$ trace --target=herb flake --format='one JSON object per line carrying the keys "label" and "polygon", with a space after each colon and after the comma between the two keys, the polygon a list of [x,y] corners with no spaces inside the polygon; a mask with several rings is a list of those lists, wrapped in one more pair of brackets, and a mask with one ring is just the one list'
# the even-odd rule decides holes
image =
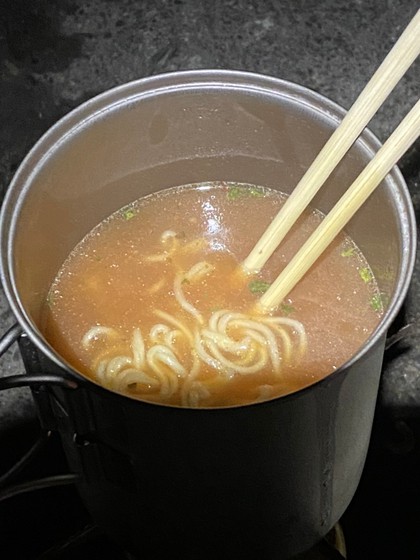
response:
{"label": "herb flake", "polygon": [[287,316],[294,312],[295,310],[295,308],[293,306],[288,304],[282,303],[280,307],[281,312],[286,316]]}
{"label": "herb flake", "polygon": [[381,294],[377,293],[378,294],[374,294],[370,300],[370,306],[375,312],[379,312],[383,310],[383,304]]}
{"label": "herb flake", "polygon": [[260,198],[265,196],[265,194],[264,190],[260,187],[252,187],[248,189],[247,188],[248,195],[255,198]]}
{"label": "herb flake", "polygon": [[370,307],[376,312],[383,312],[388,305],[389,303],[390,298],[388,294],[383,292],[379,293],[377,291],[371,298],[369,302]]}
{"label": "herb flake", "polygon": [[359,274],[364,283],[369,283],[373,278],[373,277],[372,273],[368,267],[363,268],[359,269]]}
{"label": "herb flake", "polygon": [[135,216],[135,212],[131,209],[130,209],[123,211],[122,214],[125,220],[127,220],[127,221],[131,219]]}
{"label": "herb flake", "polygon": [[241,198],[245,196],[243,188],[235,186],[236,187],[230,187],[228,191],[227,196],[228,200],[232,201]]}
{"label": "herb flake", "polygon": [[242,198],[260,198],[265,196],[265,192],[263,188],[254,186],[250,187],[233,186],[228,189],[227,196],[228,200],[233,201]]}
{"label": "herb flake", "polygon": [[355,247],[349,247],[351,248],[346,249],[341,252],[341,256],[344,257],[349,257],[354,256],[356,251]]}
{"label": "herb flake", "polygon": [[256,279],[249,282],[248,287],[248,288],[252,294],[261,294],[265,293],[268,289],[270,287],[271,283],[262,280]]}

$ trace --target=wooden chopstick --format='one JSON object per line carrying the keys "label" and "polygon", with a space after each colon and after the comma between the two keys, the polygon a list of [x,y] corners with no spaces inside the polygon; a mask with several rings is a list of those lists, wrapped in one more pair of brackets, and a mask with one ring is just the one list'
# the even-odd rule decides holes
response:
{"label": "wooden chopstick", "polygon": [[348,112],[340,125],[331,136],[291,194],[282,208],[266,230],[246,259],[242,262],[242,267],[246,273],[258,272],[265,264],[295,222],[374,115],[420,52],[420,9],[415,15],[389,53]]}
{"label": "wooden chopstick", "polygon": [[259,310],[265,312],[275,309],[309,269],[380,183],[391,169],[420,135],[420,100],[419,100],[365,168],[316,229],[261,298],[258,303]]}

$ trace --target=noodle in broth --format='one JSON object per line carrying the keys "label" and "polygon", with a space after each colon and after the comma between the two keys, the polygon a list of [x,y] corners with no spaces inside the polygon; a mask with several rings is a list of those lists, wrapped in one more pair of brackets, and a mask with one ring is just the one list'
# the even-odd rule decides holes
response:
{"label": "noodle in broth", "polygon": [[274,190],[244,184],[209,183],[172,188],[144,198],[115,213],[96,228],[77,246],[64,264],[51,288],[44,314],[45,336],[61,355],[78,370],[109,389],[149,401],[192,407],[230,406],[264,400],[295,391],[327,375],[348,360],[365,341],[377,324],[381,314],[377,287],[369,267],[359,250],[346,235],[340,236],[275,312],[265,315],[255,312],[255,303],[322,218],[317,211],[308,212],[300,219],[259,275],[248,277],[238,272],[239,265],[285,200],[285,196]]}

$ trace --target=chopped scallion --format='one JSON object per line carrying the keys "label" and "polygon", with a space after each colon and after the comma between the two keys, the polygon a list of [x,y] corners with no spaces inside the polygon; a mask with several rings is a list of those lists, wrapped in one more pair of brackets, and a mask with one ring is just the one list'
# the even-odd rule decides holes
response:
{"label": "chopped scallion", "polygon": [[129,209],[124,211],[123,210],[123,215],[124,219],[128,221],[128,220],[132,219],[135,215],[135,212],[133,210]]}
{"label": "chopped scallion", "polygon": [[236,200],[241,198],[252,197],[257,198],[265,196],[265,192],[263,188],[257,187],[249,187],[233,186],[228,189],[227,196],[228,200]]}
{"label": "chopped scallion", "polygon": [[293,306],[288,304],[282,303],[280,307],[282,313],[287,316],[294,312],[295,310]]}
{"label": "chopped scallion", "polygon": [[256,294],[262,294],[266,292],[270,286],[270,283],[262,280],[261,280],[256,279],[251,281],[248,285],[248,287],[251,293]]}
{"label": "chopped scallion", "polygon": [[234,187],[230,187],[228,191],[227,196],[228,200],[235,200],[241,198],[245,196],[244,189],[236,186]]}
{"label": "chopped scallion", "polygon": [[265,193],[263,189],[259,187],[252,187],[249,189],[247,189],[249,196],[257,198],[266,196],[265,195]]}
{"label": "chopped scallion", "polygon": [[355,247],[351,247],[347,249],[346,249],[341,252],[341,256],[344,257],[350,257],[354,255],[356,250]]}
{"label": "chopped scallion", "polygon": [[373,278],[373,276],[369,268],[366,267],[364,268],[359,269],[359,274],[362,280],[366,283],[370,282]]}
{"label": "chopped scallion", "polygon": [[382,311],[383,309],[383,304],[381,294],[378,294],[378,293],[373,295],[370,301],[370,305],[372,309],[376,312]]}

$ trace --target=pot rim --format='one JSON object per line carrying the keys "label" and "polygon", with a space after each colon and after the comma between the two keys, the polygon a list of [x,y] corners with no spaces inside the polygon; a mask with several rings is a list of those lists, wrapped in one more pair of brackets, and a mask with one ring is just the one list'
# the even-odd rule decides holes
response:
{"label": "pot rim", "polygon": [[[118,106],[149,97],[179,91],[184,91],[217,89],[223,91],[238,90],[282,97],[304,106],[338,124],[347,112],[343,107],[321,94],[307,87],[282,79],[257,73],[233,70],[202,69],[169,72],[134,80],[107,90],[81,104],[59,120],[42,135],[21,162],[7,190],[0,214],[0,277],[8,303],[24,332],[39,349],[68,375],[102,392],[148,405],[185,409],[178,406],[147,402],[131,396],[113,392],[81,374],[63,359],[45,339],[22,305],[16,286],[14,277],[12,233],[16,225],[19,206],[17,202],[24,199],[34,177],[46,158],[79,129],[103,113],[114,110]],[[400,217],[403,227],[401,232],[403,247],[399,273],[393,296],[387,309],[377,327],[366,342],[353,357],[329,375],[299,390],[262,402],[224,407],[202,408],[187,410],[228,410],[261,405],[281,399],[293,399],[320,385],[324,385],[343,374],[350,367],[364,356],[386,333],[390,325],[395,318],[407,294],[415,263],[417,230],[414,210],[408,188],[398,167],[394,166],[385,179],[394,191],[394,201],[401,210]],[[366,127],[357,141],[362,144],[366,152],[371,156],[381,147],[381,141]]]}

